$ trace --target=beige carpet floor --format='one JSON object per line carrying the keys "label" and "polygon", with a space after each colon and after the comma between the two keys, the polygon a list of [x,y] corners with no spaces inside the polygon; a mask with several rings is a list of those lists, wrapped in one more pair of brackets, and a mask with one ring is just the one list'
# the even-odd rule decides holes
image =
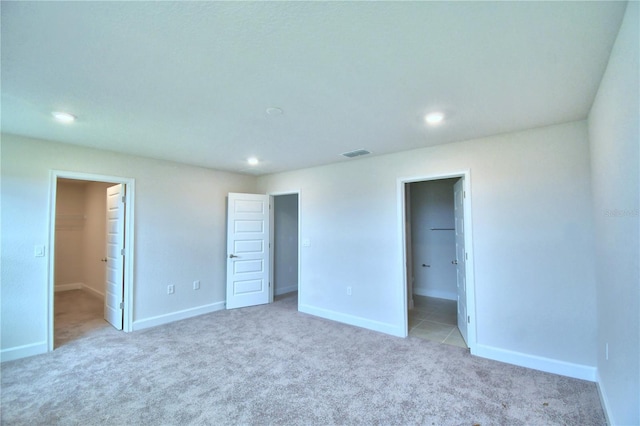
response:
{"label": "beige carpet floor", "polygon": [[[274,304],[213,313],[133,333],[119,332],[99,321],[56,312],[57,323],[76,323],[56,338],[58,348],[51,353],[4,363],[1,369],[1,424],[6,425],[318,425],[605,425],[605,420],[595,384],[474,357],[465,349],[411,337],[402,339],[298,313],[295,295],[280,299]],[[77,302],[80,312],[92,303]]]}

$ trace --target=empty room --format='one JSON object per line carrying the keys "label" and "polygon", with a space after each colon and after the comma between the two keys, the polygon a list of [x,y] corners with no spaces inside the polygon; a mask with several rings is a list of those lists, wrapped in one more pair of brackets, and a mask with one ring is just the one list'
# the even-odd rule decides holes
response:
{"label": "empty room", "polygon": [[638,2],[21,2],[1,2],[1,159],[0,415],[2,424],[221,424],[640,425],[640,151],[640,6]]}

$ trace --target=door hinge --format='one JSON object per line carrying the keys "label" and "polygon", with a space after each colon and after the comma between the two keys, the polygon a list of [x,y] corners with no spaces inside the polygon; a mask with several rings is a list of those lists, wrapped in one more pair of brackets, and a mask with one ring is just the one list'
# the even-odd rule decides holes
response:
{"label": "door hinge", "polygon": [[125,254],[125,250],[123,247],[120,252],[123,257]]}
{"label": "door hinge", "polygon": [[469,253],[465,252],[465,260],[468,260],[468,254]]}
{"label": "door hinge", "polygon": [[124,309],[124,302],[120,302],[119,309]]}
{"label": "door hinge", "polygon": [[122,195],[122,199],[121,199],[123,204],[126,203],[126,195]]}
{"label": "door hinge", "polygon": [[468,323],[470,323],[470,316],[468,316],[467,321],[468,319]]}
{"label": "door hinge", "polygon": [[463,198],[466,198],[466,191],[463,191]]}

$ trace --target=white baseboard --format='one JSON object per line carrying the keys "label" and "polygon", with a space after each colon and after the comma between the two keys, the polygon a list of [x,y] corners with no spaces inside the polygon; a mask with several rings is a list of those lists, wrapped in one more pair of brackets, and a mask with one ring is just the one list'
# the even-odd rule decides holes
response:
{"label": "white baseboard", "polygon": [[84,284],[83,284],[82,288],[85,292],[86,291],[94,296],[98,297],[103,300],[104,300],[105,296],[104,293],[100,292],[97,290]]}
{"label": "white baseboard", "polygon": [[457,300],[457,295],[455,292],[451,292],[439,290],[435,290],[422,288],[418,288],[414,287],[412,292],[416,295],[436,298],[450,300]]}
{"label": "white baseboard", "polygon": [[14,360],[28,357],[45,353],[47,352],[47,342],[45,341],[35,343],[11,348],[4,349],[0,351],[0,358],[1,362],[10,361]]}
{"label": "white baseboard", "polygon": [[299,311],[301,312],[339,322],[364,328],[399,337],[406,337],[405,331],[394,325],[351,315],[328,310],[308,305],[299,305]]}
{"label": "white baseboard", "polygon": [[479,344],[476,344],[471,353],[476,356],[542,371],[579,379],[595,382],[597,378],[596,375],[597,371],[596,367],[589,366],[578,364],[512,351]]}
{"label": "white baseboard", "polygon": [[610,414],[611,413],[609,399],[607,396],[606,391],[602,386],[599,372],[597,372],[597,386],[598,392],[600,399],[605,415],[606,420],[608,425],[615,425],[615,424]]}
{"label": "white baseboard", "polygon": [[298,289],[297,283],[293,285],[283,286],[276,286],[274,294],[277,296],[291,292],[297,291]]}
{"label": "white baseboard", "polygon": [[135,321],[133,323],[133,331],[140,330],[181,320],[225,309],[225,302],[223,301],[188,309],[171,313]]}
{"label": "white baseboard", "polygon": [[82,283],[69,283],[67,284],[63,284],[55,285],[54,287],[54,291],[57,292],[75,290],[79,290],[83,288],[84,284]]}

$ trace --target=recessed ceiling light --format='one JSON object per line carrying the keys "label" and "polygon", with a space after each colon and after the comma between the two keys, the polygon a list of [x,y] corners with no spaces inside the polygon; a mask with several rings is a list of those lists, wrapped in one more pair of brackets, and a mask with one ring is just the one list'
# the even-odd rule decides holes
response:
{"label": "recessed ceiling light", "polygon": [[281,108],[275,107],[270,107],[266,109],[266,113],[269,115],[275,116],[276,115],[281,115],[283,114],[283,110]]}
{"label": "recessed ceiling light", "polygon": [[371,154],[371,152],[367,150],[363,149],[359,149],[353,151],[342,153],[341,155],[346,157],[349,158],[353,158],[359,156]]}
{"label": "recessed ceiling light", "polygon": [[248,159],[247,162],[249,165],[254,166],[258,164],[259,162],[258,158],[252,157]]}
{"label": "recessed ceiling light", "polygon": [[425,121],[430,125],[437,125],[441,123],[444,119],[444,113],[440,112],[434,112],[427,114],[425,117]]}
{"label": "recessed ceiling light", "polygon": [[55,111],[53,112],[52,113],[53,117],[58,121],[64,123],[69,123],[74,122],[76,118],[75,116],[71,114],[66,112]]}

